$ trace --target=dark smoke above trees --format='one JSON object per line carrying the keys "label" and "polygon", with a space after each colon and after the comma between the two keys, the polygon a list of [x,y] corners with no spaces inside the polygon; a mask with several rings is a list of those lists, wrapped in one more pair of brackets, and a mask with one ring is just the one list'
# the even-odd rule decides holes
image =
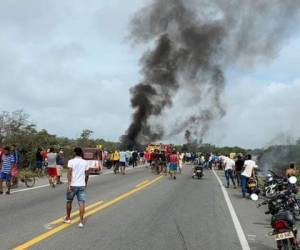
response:
{"label": "dark smoke above trees", "polygon": [[[146,143],[162,139],[168,139],[173,136],[189,131],[189,140],[202,142],[209,130],[211,124],[225,115],[226,110],[221,98],[225,87],[225,73],[227,69],[239,66],[255,66],[272,60],[279,52],[281,46],[288,38],[292,31],[292,26],[296,24],[299,19],[300,1],[296,0],[245,0],[241,1],[231,0],[154,0],[151,4],[145,7],[136,14],[131,23],[131,40],[136,44],[145,44],[154,47],[145,52],[140,62],[143,78],[140,83],[131,89],[131,103],[134,110],[132,121],[126,133],[121,139],[124,147],[131,148],[140,143]],[[190,111],[172,126],[165,126],[164,119],[167,110],[171,109],[174,104],[174,97],[182,90],[188,91],[194,103],[183,107]]]}

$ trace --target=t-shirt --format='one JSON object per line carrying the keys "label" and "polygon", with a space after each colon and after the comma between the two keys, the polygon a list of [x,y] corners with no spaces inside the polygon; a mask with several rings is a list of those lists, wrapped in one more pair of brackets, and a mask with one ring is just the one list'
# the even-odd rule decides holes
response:
{"label": "t-shirt", "polygon": [[242,159],[238,159],[235,164],[236,168],[236,171],[242,171],[244,164],[244,160]]}
{"label": "t-shirt", "polygon": [[235,165],[235,164],[234,160],[233,160],[229,158],[225,158],[224,162],[225,166],[225,170],[231,170],[229,169],[233,170],[233,169]]}
{"label": "t-shirt", "polygon": [[177,163],[178,162],[178,158],[176,154],[172,154],[171,156],[170,154],[170,163]]}
{"label": "t-shirt", "polygon": [[121,151],[120,154],[120,162],[127,162],[127,157],[126,159],[127,153],[123,151]]}
{"label": "t-shirt", "polygon": [[258,168],[257,167],[256,163],[252,160],[246,160],[244,164],[244,168],[245,168],[243,172],[242,171],[242,175],[247,177],[250,178],[252,176],[252,172],[254,168]]}
{"label": "t-shirt", "polygon": [[85,185],[85,173],[88,169],[88,162],[80,157],[76,157],[73,159],[69,160],[68,164],[68,168],[71,168],[72,170],[72,177],[71,186],[78,187],[86,186]]}
{"label": "t-shirt", "polygon": [[42,152],[37,152],[36,155],[36,161],[41,162],[42,162],[44,157],[43,156]]}
{"label": "t-shirt", "polygon": [[2,157],[2,167],[1,172],[4,173],[8,174],[11,170],[15,160],[14,159],[13,155],[7,155],[3,154]]}
{"label": "t-shirt", "polygon": [[57,155],[56,153],[48,153],[47,157],[48,161],[48,166],[46,167],[50,168],[54,168],[56,167],[56,163]]}

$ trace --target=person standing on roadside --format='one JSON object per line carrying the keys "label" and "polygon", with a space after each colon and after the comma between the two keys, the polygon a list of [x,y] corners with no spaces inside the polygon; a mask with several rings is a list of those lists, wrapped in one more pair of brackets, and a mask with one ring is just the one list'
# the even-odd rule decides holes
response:
{"label": "person standing on roadside", "polygon": [[248,188],[248,182],[250,177],[255,177],[255,170],[257,167],[256,162],[252,160],[252,156],[250,154],[246,156],[246,159],[244,163],[243,170],[241,174],[241,179],[242,195],[245,199]]}
{"label": "person standing on roadside", "polygon": [[77,227],[84,228],[84,223],[83,218],[84,220],[85,206],[85,194],[86,182],[88,174],[88,162],[82,158],[83,152],[81,148],[77,147],[74,149],[75,157],[71,160],[69,160],[68,165],[67,180],[68,180],[67,184],[66,203],[66,216],[63,223],[71,224],[71,219],[72,203],[76,195],[78,201],[79,207],[80,222]]}
{"label": "person standing on roadside", "polygon": [[18,150],[16,144],[12,144],[14,145],[11,145],[11,154],[14,160],[14,161],[11,172],[12,181],[12,186],[16,188],[18,185],[18,173],[20,161],[20,155]]}
{"label": "person standing on roadside", "polygon": [[36,152],[36,166],[35,170],[38,175],[41,175],[43,170],[44,158],[43,151],[44,150],[40,147],[39,146]]}
{"label": "person standing on roadside", "polygon": [[0,194],[3,194],[3,181],[5,181],[6,182],[7,190],[6,194],[8,195],[10,194],[11,182],[11,173],[13,165],[15,161],[14,158],[11,153],[9,147],[5,147],[1,158],[0,173]]}
{"label": "person standing on roadside", "polygon": [[55,151],[53,147],[51,147],[48,154],[47,155],[47,168],[49,183],[54,189],[56,184],[57,178],[57,166],[56,162],[57,158],[57,153],[55,153]]}
{"label": "person standing on roadside", "polygon": [[238,186],[241,186],[241,175],[243,168],[244,164],[244,160],[241,155],[238,155],[235,165],[235,175]]}
{"label": "person standing on roadside", "polygon": [[65,162],[64,153],[63,149],[60,149],[59,153],[57,155],[57,184],[63,184],[63,182],[61,180],[62,172]]}
{"label": "person standing on roadside", "polygon": [[231,180],[233,185],[236,190],[236,185],[234,179],[233,174],[235,170],[235,164],[234,160],[228,157],[225,157],[224,160],[225,172],[226,182],[227,180],[226,188],[229,188],[230,182],[230,178]]}

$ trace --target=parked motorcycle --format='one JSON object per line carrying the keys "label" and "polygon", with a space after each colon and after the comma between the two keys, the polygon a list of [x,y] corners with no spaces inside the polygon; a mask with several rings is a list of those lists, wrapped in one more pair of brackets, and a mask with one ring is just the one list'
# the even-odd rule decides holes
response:
{"label": "parked motorcycle", "polygon": [[[285,190],[286,191],[276,193],[276,195],[269,200],[265,200],[265,201],[258,205],[258,207],[265,205],[269,205],[271,201],[274,208],[273,214],[271,220],[271,225],[273,229],[272,234],[274,236],[277,246],[278,250],[294,250],[298,249],[297,232],[295,217],[293,211],[292,211],[288,201],[292,199],[294,195],[294,191],[291,187],[296,184],[298,178],[294,177],[290,177],[288,180],[291,185],[289,189]],[[252,200],[258,200],[258,195],[254,193],[250,196]],[[266,214],[271,213],[271,211],[267,211]]]}

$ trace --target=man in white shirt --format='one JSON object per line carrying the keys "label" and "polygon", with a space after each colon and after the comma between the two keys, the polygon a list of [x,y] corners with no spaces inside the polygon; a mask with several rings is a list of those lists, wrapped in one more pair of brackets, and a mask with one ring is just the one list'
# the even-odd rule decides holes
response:
{"label": "man in white shirt", "polygon": [[81,228],[84,228],[83,220],[85,209],[85,196],[86,178],[88,175],[88,162],[82,158],[83,152],[81,148],[78,147],[74,149],[75,157],[71,160],[69,160],[68,164],[68,168],[67,177],[68,181],[66,199],[67,199],[66,206],[66,212],[67,214],[64,220],[65,223],[71,223],[71,219],[70,216],[72,208],[72,201],[76,195],[79,205],[80,209],[80,223],[77,225]]}
{"label": "man in white shirt", "polygon": [[244,163],[243,171],[242,171],[241,176],[241,180],[242,194],[244,199],[248,190],[248,182],[250,177],[255,177],[255,170],[257,167],[256,162],[252,160],[252,156],[251,155],[247,155],[246,160]]}
{"label": "man in white shirt", "polygon": [[225,175],[227,183],[226,188],[229,188],[230,180],[231,179],[233,185],[236,190],[236,185],[234,179],[233,172],[234,174],[235,165],[235,161],[228,157],[225,157],[224,160],[225,171]]}

